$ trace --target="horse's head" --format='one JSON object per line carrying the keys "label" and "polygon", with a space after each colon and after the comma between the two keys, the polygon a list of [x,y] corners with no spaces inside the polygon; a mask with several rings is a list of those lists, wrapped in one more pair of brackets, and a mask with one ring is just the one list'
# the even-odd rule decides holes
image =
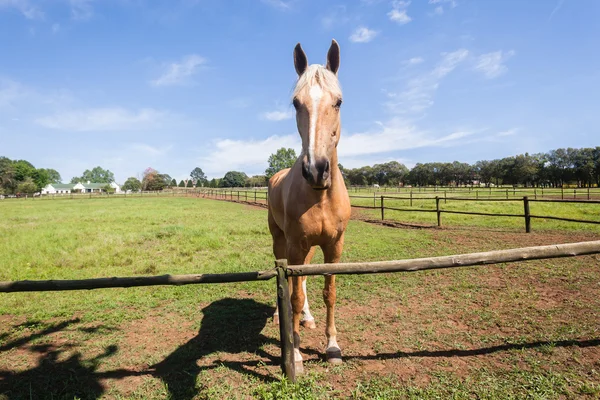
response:
{"label": "horse's head", "polygon": [[340,49],[338,44],[334,39],[327,55],[327,61],[326,66],[313,64],[309,66],[306,55],[298,42],[294,50],[294,64],[299,77],[293,94],[293,104],[296,110],[296,117],[297,125],[302,141],[302,175],[314,189],[319,190],[327,189],[331,184],[331,169],[338,166],[330,163],[337,163],[336,149],[341,132],[340,109],[342,102],[342,94],[337,76],[340,62]]}

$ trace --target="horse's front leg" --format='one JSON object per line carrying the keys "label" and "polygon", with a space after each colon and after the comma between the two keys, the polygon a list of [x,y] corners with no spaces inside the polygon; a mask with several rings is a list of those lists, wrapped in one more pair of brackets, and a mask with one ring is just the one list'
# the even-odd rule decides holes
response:
{"label": "horse's front leg", "polygon": [[[302,285],[302,277],[295,276],[291,278],[291,300],[293,315],[294,356],[296,374],[303,374],[303,359],[300,350],[300,325],[303,309],[305,302],[305,294]],[[288,261],[289,265],[302,265],[310,249],[303,246],[295,245],[288,243],[287,251]]]}
{"label": "horse's front leg", "polygon": [[[329,363],[336,364],[342,364],[342,359],[341,350],[336,340],[337,332],[335,325],[335,319],[334,315],[335,311],[336,294],[335,275],[325,275],[325,286],[323,292],[323,297],[326,307],[326,327],[325,331],[327,339],[326,358]],[[341,257],[344,240],[344,235],[342,234],[338,241],[328,246],[323,246],[324,259],[325,263],[338,263]]]}

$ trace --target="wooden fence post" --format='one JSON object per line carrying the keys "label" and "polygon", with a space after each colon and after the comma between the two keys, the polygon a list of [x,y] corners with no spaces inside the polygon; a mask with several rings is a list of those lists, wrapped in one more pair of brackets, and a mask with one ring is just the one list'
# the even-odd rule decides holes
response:
{"label": "wooden fence post", "polygon": [[410,194],[410,207],[414,206],[413,205],[413,192],[411,189]]}
{"label": "wooden fence post", "polygon": [[257,192],[255,189],[254,194],[254,201],[256,204],[257,200]]}
{"label": "wooden fence post", "polygon": [[561,199],[565,200],[564,199],[564,188],[565,187],[561,186]]}
{"label": "wooden fence post", "polygon": [[506,189],[506,199],[510,198],[509,197],[508,189]]}
{"label": "wooden fence post", "polygon": [[444,202],[445,200],[444,204],[447,204],[447,192],[448,191],[444,190]]}
{"label": "wooden fence post", "polygon": [[534,199],[537,199],[537,188],[534,188]]}
{"label": "wooden fence post", "polygon": [[384,219],[384,196],[381,196],[381,205],[380,203],[381,209],[381,218],[383,222]]}
{"label": "wooden fence post", "polygon": [[275,260],[277,275],[277,301],[279,316],[279,322],[281,349],[281,365],[282,371],[291,382],[295,382],[296,378],[295,374],[294,351],[293,330],[292,319],[292,309],[288,284],[286,273],[287,264],[287,260]]}
{"label": "wooden fence post", "polygon": [[587,200],[590,200],[590,188],[588,185],[587,192]]}
{"label": "wooden fence post", "polygon": [[576,199],[576,189],[574,189],[574,197],[572,198]]}
{"label": "wooden fence post", "polygon": [[530,212],[529,201],[527,196],[524,196],[523,199],[524,207],[524,211],[525,225],[526,233],[530,233],[531,231],[531,221]]}
{"label": "wooden fence post", "polygon": [[437,222],[437,226],[440,227],[441,227],[441,216],[440,205],[439,203],[440,199],[437,195],[435,199],[436,200],[436,204]]}
{"label": "wooden fence post", "polygon": [[373,206],[375,209],[376,205],[376,193],[374,190],[373,195]]}

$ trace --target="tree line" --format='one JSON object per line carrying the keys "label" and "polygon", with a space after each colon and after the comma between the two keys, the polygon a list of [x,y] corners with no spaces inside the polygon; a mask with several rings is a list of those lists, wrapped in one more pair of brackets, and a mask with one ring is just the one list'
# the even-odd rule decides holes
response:
{"label": "tree line", "polygon": [[[568,184],[574,184],[578,187],[600,186],[600,146],[593,148],[562,148],[543,153],[531,154],[527,153],[495,160],[482,160],[472,164],[457,161],[444,163],[438,162],[418,163],[411,169],[396,161],[349,169],[339,165],[347,186],[371,186],[376,184],[382,186],[395,186],[406,185],[421,186],[512,185],[558,187]],[[136,176],[128,178],[122,186],[123,190],[137,191],[142,190],[155,191],[173,187],[209,187],[214,188],[237,187],[266,187],[269,178],[282,169],[291,167],[298,159],[294,150],[290,148],[280,148],[268,158],[268,167],[263,175],[250,176],[240,171],[229,171],[221,178],[208,179],[200,167],[193,168],[188,179],[178,182],[170,176],[148,167],[139,180]],[[55,169],[36,168],[27,160],[12,160],[6,157],[0,157],[0,194],[25,193],[37,192],[50,183],[61,183],[61,176]],[[114,173],[98,166],[90,170],[85,170],[81,176],[72,178],[71,183],[85,182],[104,183],[114,182]]]}

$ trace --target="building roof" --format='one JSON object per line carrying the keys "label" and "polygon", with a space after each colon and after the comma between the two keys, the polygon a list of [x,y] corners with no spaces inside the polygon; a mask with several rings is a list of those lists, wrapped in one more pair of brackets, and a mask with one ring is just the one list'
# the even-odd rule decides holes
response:
{"label": "building roof", "polygon": [[50,184],[53,188],[58,189],[74,189],[72,188],[76,185],[74,184],[66,184],[58,183],[56,184]]}
{"label": "building roof", "polygon": [[[80,182],[81,185],[86,189],[102,189],[111,184],[106,183],[92,183]],[[56,184],[49,184],[55,189],[68,189],[73,190],[74,187],[80,183],[72,184],[66,184],[58,183]]]}

